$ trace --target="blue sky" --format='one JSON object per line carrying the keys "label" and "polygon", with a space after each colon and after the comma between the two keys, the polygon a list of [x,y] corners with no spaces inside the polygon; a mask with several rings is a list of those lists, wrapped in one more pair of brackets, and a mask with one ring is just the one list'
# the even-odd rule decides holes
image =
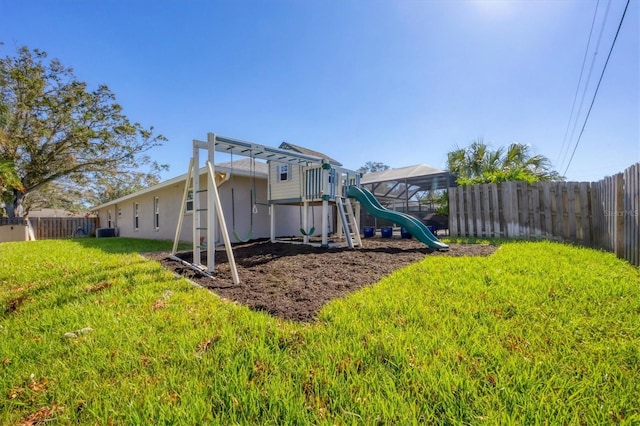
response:
{"label": "blue sky", "polygon": [[[561,173],[565,170],[627,0],[600,0],[582,84],[590,72],[590,85],[579,88],[575,116],[584,92],[584,101],[574,133],[570,114],[597,2],[593,0],[509,1],[406,1],[402,0],[290,1],[30,1],[0,0],[0,55],[13,55],[20,45],[41,49],[73,68],[77,77],[94,87],[102,83],[109,85],[131,120],[154,128],[170,140],[150,154],[156,161],[171,165],[163,179],[185,173],[191,153],[191,139],[205,139],[208,131],[276,147],[284,140],[326,153],[353,170],[372,160],[398,167],[422,163],[444,169],[447,152],[481,137],[495,148],[517,142],[530,144],[535,152],[549,157]],[[631,1],[588,123],[566,175],[569,180],[590,181],[611,175],[640,160],[639,0]]]}

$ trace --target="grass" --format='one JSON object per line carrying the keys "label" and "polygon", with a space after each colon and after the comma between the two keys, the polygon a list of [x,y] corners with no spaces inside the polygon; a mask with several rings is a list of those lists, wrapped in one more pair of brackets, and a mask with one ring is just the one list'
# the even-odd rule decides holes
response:
{"label": "grass", "polygon": [[505,242],[493,256],[462,258],[434,256],[396,272],[379,283],[325,306],[315,324],[298,324],[278,320],[214,296],[134,253],[170,248],[168,243],[121,239],[86,239],[0,244],[0,424],[33,424],[55,419],[56,424],[516,424],[637,424],[640,420],[640,296],[639,270],[607,253],[548,242]]}

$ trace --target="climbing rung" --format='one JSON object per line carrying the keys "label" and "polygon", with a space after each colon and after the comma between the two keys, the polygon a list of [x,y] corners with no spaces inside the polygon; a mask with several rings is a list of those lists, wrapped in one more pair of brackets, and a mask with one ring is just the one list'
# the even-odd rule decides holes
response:
{"label": "climbing rung", "polygon": [[350,200],[340,197],[337,200],[337,205],[342,221],[346,239],[349,247],[352,248],[356,246],[362,246],[362,243],[353,209]]}
{"label": "climbing rung", "polygon": [[206,230],[209,228],[203,227],[197,227],[196,230]]}
{"label": "climbing rung", "polygon": [[206,192],[209,190],[207,189],[201,189],[197,191],[195,192],[197,193],[201,193]]}
{"label": "climbing rung", "polygon": [[196,209],[196,211],[199,211],[197,212],[202,211],[208,211],[208,209],[207,208],[203,208],[201,209]]}

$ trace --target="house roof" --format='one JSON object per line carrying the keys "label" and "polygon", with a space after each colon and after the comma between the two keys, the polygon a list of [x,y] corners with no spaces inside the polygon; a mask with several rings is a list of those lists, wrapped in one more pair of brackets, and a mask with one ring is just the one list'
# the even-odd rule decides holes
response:
{"label": "house roof", "polygon": [[360,180],[361,185],[372,191],[377,198],[396,199],[408,199],[421,192],[429,190],[441,189],[445,189],[452,185],[452,175],[448,172],[423,164],[416,165],[376,172],[367,173],[362,176]]}
{"label": "house roof", "polygon": [[[216,164],[215,168],[218,171],[227,171],[232,174],[238,174],[252,177],[254,172],[257,178],[267,178],[268,174],[268,165],[264,162],[250,159],[249,157],[237,160]],[[204,171],[204,168],[201,169],[201,175]]]}
{"label": "house roof", "polygon": [[325,160],[332,164],[338,166],[342,166],[342,164],[336,160],[324,154],[317,151],[312,150],[296,145],[286,142],[282,142],[279,148],[293,151],[302,154],[320,158]]}
{"label": "house roof", "polygon": [[[261,161],[257,161],[246,158],[238,160],[216,164],[215,169],[216,172],[228,173],[232,176],[235,175],[249,177],[255,177],[257,179],[267,179],[268,175],[268,165]],[[93,211],[116,204],[123,202],[148,193],[153,192],[166,187],[184,182],[186,179],[187,173],[181,175],[144,189],[97,206],[92,208]],[[199,169],[199,175],[206,174],[206,166]]]}

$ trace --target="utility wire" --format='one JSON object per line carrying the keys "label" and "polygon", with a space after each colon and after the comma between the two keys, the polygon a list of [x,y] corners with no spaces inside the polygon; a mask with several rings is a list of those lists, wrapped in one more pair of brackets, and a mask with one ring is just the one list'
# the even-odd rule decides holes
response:
{"label": "utility wire", "polygon": [[[573,116],[578,95],[581,84],[586,62],[587,57],[595,24],[598,9],[600,0],[598,0],[595,9],[588,38],[588,40],[585,51],[582,64],[578,82],[574,96],[569,119],[567,125],[556,163],[560,167],[561,163],[560,162],[561,158],[564,158],[562,154],[564,150],[567,139],[568,133]],[[566,147],[568,152],[568,144]]]}
{"label": "utility wire", "polygon": [[[570,136],[569,141],[575,140],[574,139],[575,132],[578,124],[578,117],[579,117],[583,107],[586,94],[596,60],[596,58],[599,52],[601,42],[608,16],[608,15],[612,1],[609,0],[605,12],[600,30],[596,47],[591,64],[578,109]],[[569,151],[571,141],[567,146],[567,152],[565,152],[562,163],[563,165]]]}
{"label": "utility wire", "polygon": [[580,142],[592,109],[602,80],[610,58],[617,39],[623,22],[630,2],[630,0],[627,0],[627,2],[621,18],[614,38],[611,46],[605,63],[600,77],[593,96],[589,109],[586,116],[581,130],[575,145],[568,163],[563,175],[567,175],[566,174],[573,159],[578,146]]}
{"label": "utility wire", "polygon": [[575,116],[575,120],[573,126],[566,149],[559,168],[564,164],[570,149],[571,141],[573,141],[581,112],[583,107],[586,94],[592,74],[598,53],[599,53],[601,42],[608,16],[611,4],[611,0],[609,0],[606,7],[600,30],[595,48],[586,81],[584,86],[578,108],[578,111]]}

